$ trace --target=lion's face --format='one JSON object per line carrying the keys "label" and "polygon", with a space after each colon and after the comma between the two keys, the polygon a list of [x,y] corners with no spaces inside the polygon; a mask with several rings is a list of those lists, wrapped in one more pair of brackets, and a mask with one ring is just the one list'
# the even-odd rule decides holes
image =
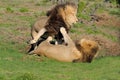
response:
{"label": "lion's face", "polygon": [[58,13],[58,15],[61,15],[64,20],[67,24],[68,25],[70,26],[78,21],[77,16],[76,18],[77,11],[77,7],[70,5],[66,5],[65,8],[59,8]]}
{"label": "lion's face", "polygon": [[85,39],[82,39],[76,44],[79,45],[78,49],[82,52],[84,59],[83,61],[86,62],[91,62],[94,57],[96,54],[99,48],[98,44],[94,41]]}
{"label": "lion's face", "polygon": [[77,22],[78,20],[76,16],[77,12],[77,8],[73,7],[74,6],[67,5],[65,8],[64,12],[65,14],[65,21],[70,25],[71,25]]}
{"label": "lion's face", "polygon": [[57,5],[52,9],[47,12],[47,16],[51,16],[52,19],[60,20],[61,21],[60,19],[62,18],[66,24],[69,29],[69,25],[70,26],[78,21],[76,14],[77,14],[77,6],[73,3],[65,3],[67,4],[63,4]]}

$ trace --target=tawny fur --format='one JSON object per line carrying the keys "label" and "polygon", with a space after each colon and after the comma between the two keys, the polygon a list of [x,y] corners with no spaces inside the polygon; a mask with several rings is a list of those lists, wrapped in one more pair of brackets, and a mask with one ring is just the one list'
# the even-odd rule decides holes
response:
{"label": "tawny fur", "polygon": [[38,48],[31,52],[33,53],[46,56],[47,57],[55,59],[59,61],[66,62],[91,62],[96,54],[99,48],[97,43],[94,41],[83,39],[82,39],[75,44],[68,35],[65,29],[66,28],[61,28],[60,30],[66,43],[67,43],[67,47],[66,45],[53,45],[48,42],[52,40],[51,36],[50,38],[49,36],[48,39],[42,42],[38,47]]}
{"label": "tawny fur", "polygon": [[47,36],[55,36],[59,39],[63,38],[62,37],[60,33],[60,27],[64,27],[66,29],[67,33],[74,22],[75,24],[78,20],[76,16],[77,12],[77,6],[75,4],[71,3],[67,3],[65,4],[61,4],[57,5],[47,13],[48,17],[44,17],[40,18],[41,19],[37,21],[32,28],[31,32],[32,40],[30,42],[31,44],[36,43],[41,36],[46,32],[48,33]]}

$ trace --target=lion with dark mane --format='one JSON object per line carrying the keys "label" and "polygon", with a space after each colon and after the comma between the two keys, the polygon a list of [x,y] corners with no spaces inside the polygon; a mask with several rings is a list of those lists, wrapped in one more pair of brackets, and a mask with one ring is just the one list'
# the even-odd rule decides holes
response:
{"label": "lion with dark mane", "polygon": [[63,39],[63,37],[60,32],[60,28],[63,27],[66,29],[66,30],[68,34],[69,30],[73,24],[77,22],[78,20],[76,16],[77,12],[77,6],[73,3],[66,3],[64,4],[59,4],[54,7],[54,8],[49,11],[48,12],[46,17],[43,17],[34,24],[31,30],[32,41],[31,39],[30,43],[31,45],[32,46],[30,50],[28,52],[32,51],[33,49],[34,51],[35,46],[40,44],[42,41],[46,40],[48,36],[52,36],[57,42],[58,44],[62,44],[63,42],[62,37]]}
{"label": "lion with dark mane", "polygon": [[67,42],[67,45],[54,45],[49,42],[53,39],[50,37],[48,37],[47,40],[43,41],[37,48],[32,51],[31,52],[36,54],[45,56],[50,58],[55,59],[59,61],[66,62],[88,62],[90,63],[96,55],[98,51],[99,47],[98,43],[95,42],[95,41],[84,39],[79,40],[78,42],[74,43],[67,33],[65,29],[66,28],[61,27],[63,28],[60,28],[60,31],[63,36],[63,37],[65,41],[66,44]]}

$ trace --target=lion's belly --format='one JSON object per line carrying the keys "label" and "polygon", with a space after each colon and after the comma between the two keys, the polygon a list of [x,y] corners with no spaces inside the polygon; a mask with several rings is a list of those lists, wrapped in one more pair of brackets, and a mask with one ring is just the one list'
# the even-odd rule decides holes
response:
{"label": "lion's belly", "polygon": [[72,51],[66,47],[67,48],[64,47],[62,48],[55,49],[53,48],[54,49],[48,48],[50,49],[46,50],[44,54],[46,54],[44,55],[50,58],[55,59],[59,61],[66,62],[71,62],[75,59],[74,58],[71,54],[73,53],[71,53]]}

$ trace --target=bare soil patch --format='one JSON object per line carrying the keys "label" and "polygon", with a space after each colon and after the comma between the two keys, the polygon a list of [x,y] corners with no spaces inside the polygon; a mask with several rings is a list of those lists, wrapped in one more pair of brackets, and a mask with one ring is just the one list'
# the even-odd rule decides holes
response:
{"label": "bare soil patch", "polygon": [[107,13],[101,13],[103,14],[98,14],[96,15],[98,19],[98,21],[94,22],[97,24],[95,25],[102,26],[109,26],[120,27],[120,18],[117,17],[119,16],[114,16]]}

